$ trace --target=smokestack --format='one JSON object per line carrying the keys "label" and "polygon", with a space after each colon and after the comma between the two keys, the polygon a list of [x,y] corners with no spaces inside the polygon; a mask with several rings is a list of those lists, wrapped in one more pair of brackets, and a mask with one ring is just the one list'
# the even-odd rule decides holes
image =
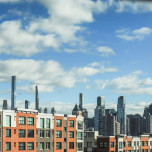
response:
{"label": "smokestack", "polygon": [[16,76],[12,76],[12,82],[11,95],[11,110],[14,110],[16,105]]}
{"label": "smokestack", "polygon": [[25,109],[29,109],[29,101],[25,100]]}
{"label": "smokestack", "polygon": [[48,110],[45,106],[44,113],[48,113]]}
{"label": "smokestack", "polygon": [[81,111],[83,108],[84,101],[84,97],[83,93],[80,93],[79,96],[79,107]]}
{"label": "smokestack", "polygon": [[3,109],[6,110],[8,109],[7,100],[3,100]]}
{"label": "smokestack", "polygon": [[38,86],[36,86],[35,91],[36,91],[35,94],[35,101],[36,99],[35,104],[35,109],[39,111],[39,101],[38,90]]}

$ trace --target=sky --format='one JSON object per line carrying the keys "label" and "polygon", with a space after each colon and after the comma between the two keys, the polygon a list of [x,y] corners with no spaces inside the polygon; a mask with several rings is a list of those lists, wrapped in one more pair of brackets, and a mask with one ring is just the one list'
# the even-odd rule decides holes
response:
{"label": "sky", "polygon": [[10,106],[11,92],[11,76],[16,75],[17,80],[16,87],[16,107],[24,107],[24,100],[30,101],[30,108],[35,109],[35,87],[37,84],[39,91],[39,98],[42,109],[46,107],[50,110],[54,106],[56,109],[57,113],[66,113],[71,114],[74,105],[79,103],[79,93],[84,93],[84,107],[88,109],[89,117],[94,116],[94,110],[98,96],[104,96],[105,100],[106,108],[116,108],[117,102],[119,96],[125,96],[127,114],[143,113],[144,107],[149,105],[152,101],[152,73],[151,68],[152,62],[151,58],[152,52],[152,2],[113,0],[36,0],[0,0],[0,108],[4,99],[8,100],[9,107]]}

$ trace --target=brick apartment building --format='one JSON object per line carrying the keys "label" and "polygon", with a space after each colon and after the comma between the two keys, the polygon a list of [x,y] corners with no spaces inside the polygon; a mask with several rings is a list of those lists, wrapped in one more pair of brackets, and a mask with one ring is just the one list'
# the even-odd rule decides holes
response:
{"label": "brick apartment building", "polygon": [[19,108],[18,109],[10,110],[4,110],[4,109],[0,111],[0,152],[36,152],[82,152],[84,148],[83,142],[84,140],[83,134],[84,130],[84,124],[83,117],[79,116],[70,115],[56,114],[40,113],[39,114],[37,110],[23,109]]}
{"label": "brick apartment building", "polygon": [[152,152],[152,137],[148,135],[142,135],[139,137],[135,137],[123,135],[119,135],[117,136],[98,136],[97,139],[97,152]]}

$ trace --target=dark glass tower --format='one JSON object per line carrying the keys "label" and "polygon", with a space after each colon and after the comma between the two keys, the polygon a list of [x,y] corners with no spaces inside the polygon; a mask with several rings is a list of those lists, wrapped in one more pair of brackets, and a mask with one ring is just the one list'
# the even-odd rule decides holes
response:
{"label": "dark glass tower", "polygon": [[38,110],[39,110],[39,101],[38,90],[38,86],[36,86],[35,91],[36,91],[35,94],[36,97],[35,98],[36,102],[35,100],[35,109]]}
{"label": "dark glass tower", "polygon": [[118,121],[120,124],[120,133],[122,134],[126,134],[126,114],[125,109],[126,111],[125,106],[125,101],[124,96],[120,96],[118,99],[117,110],[117,117]]}
{"label": "dark glass tower", "polygon": [[12,82],[11,95],[11,110],[14,110],[16,105],[16,76],[12,76]]}
{"label": "dark glass tower", "polygon": [[25,100],[25,109],[29,109],[29,101]]}
{"label": "dark glass tower", "polygon": [[79,107],[81,111],[83,109],[84,101],[84,97],[83,93],[80,93],[79,96]]}
{"label": "dark glass tower", "polygon": [[3,100],[3,109],[6,110],[8,109],[7,100]]}

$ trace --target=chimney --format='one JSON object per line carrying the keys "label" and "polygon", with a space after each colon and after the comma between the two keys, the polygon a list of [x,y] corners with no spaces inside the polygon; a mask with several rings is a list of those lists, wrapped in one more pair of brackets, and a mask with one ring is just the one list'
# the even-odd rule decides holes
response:
{"label": "chimney", "polygon": [[36,86],[35,91],[35,109],[39,111],[39,101],[38,90],[38,86]]}
{"label": "chimney", "polygon": [[81,111],[83,108],[84,101],[84,97],[83,93],[80,93],[79,96],[79,107]]}
{"label": "chimney", "polygon": [[11,95],[11,110],[14,110],[16,105],[16,76],[12,76],[12,82]]}
{"label": "chimney", "polygon": [[25,109],[29,109],[29,101],[25,100]]}
{"label": "chimney", "polygon": [[7,100],[3,100],[3,109],[6,110],[8,109]]}
{"label": "chimney", "polygon": [[45,106],[44,113],[48,113],[48,110]]}

